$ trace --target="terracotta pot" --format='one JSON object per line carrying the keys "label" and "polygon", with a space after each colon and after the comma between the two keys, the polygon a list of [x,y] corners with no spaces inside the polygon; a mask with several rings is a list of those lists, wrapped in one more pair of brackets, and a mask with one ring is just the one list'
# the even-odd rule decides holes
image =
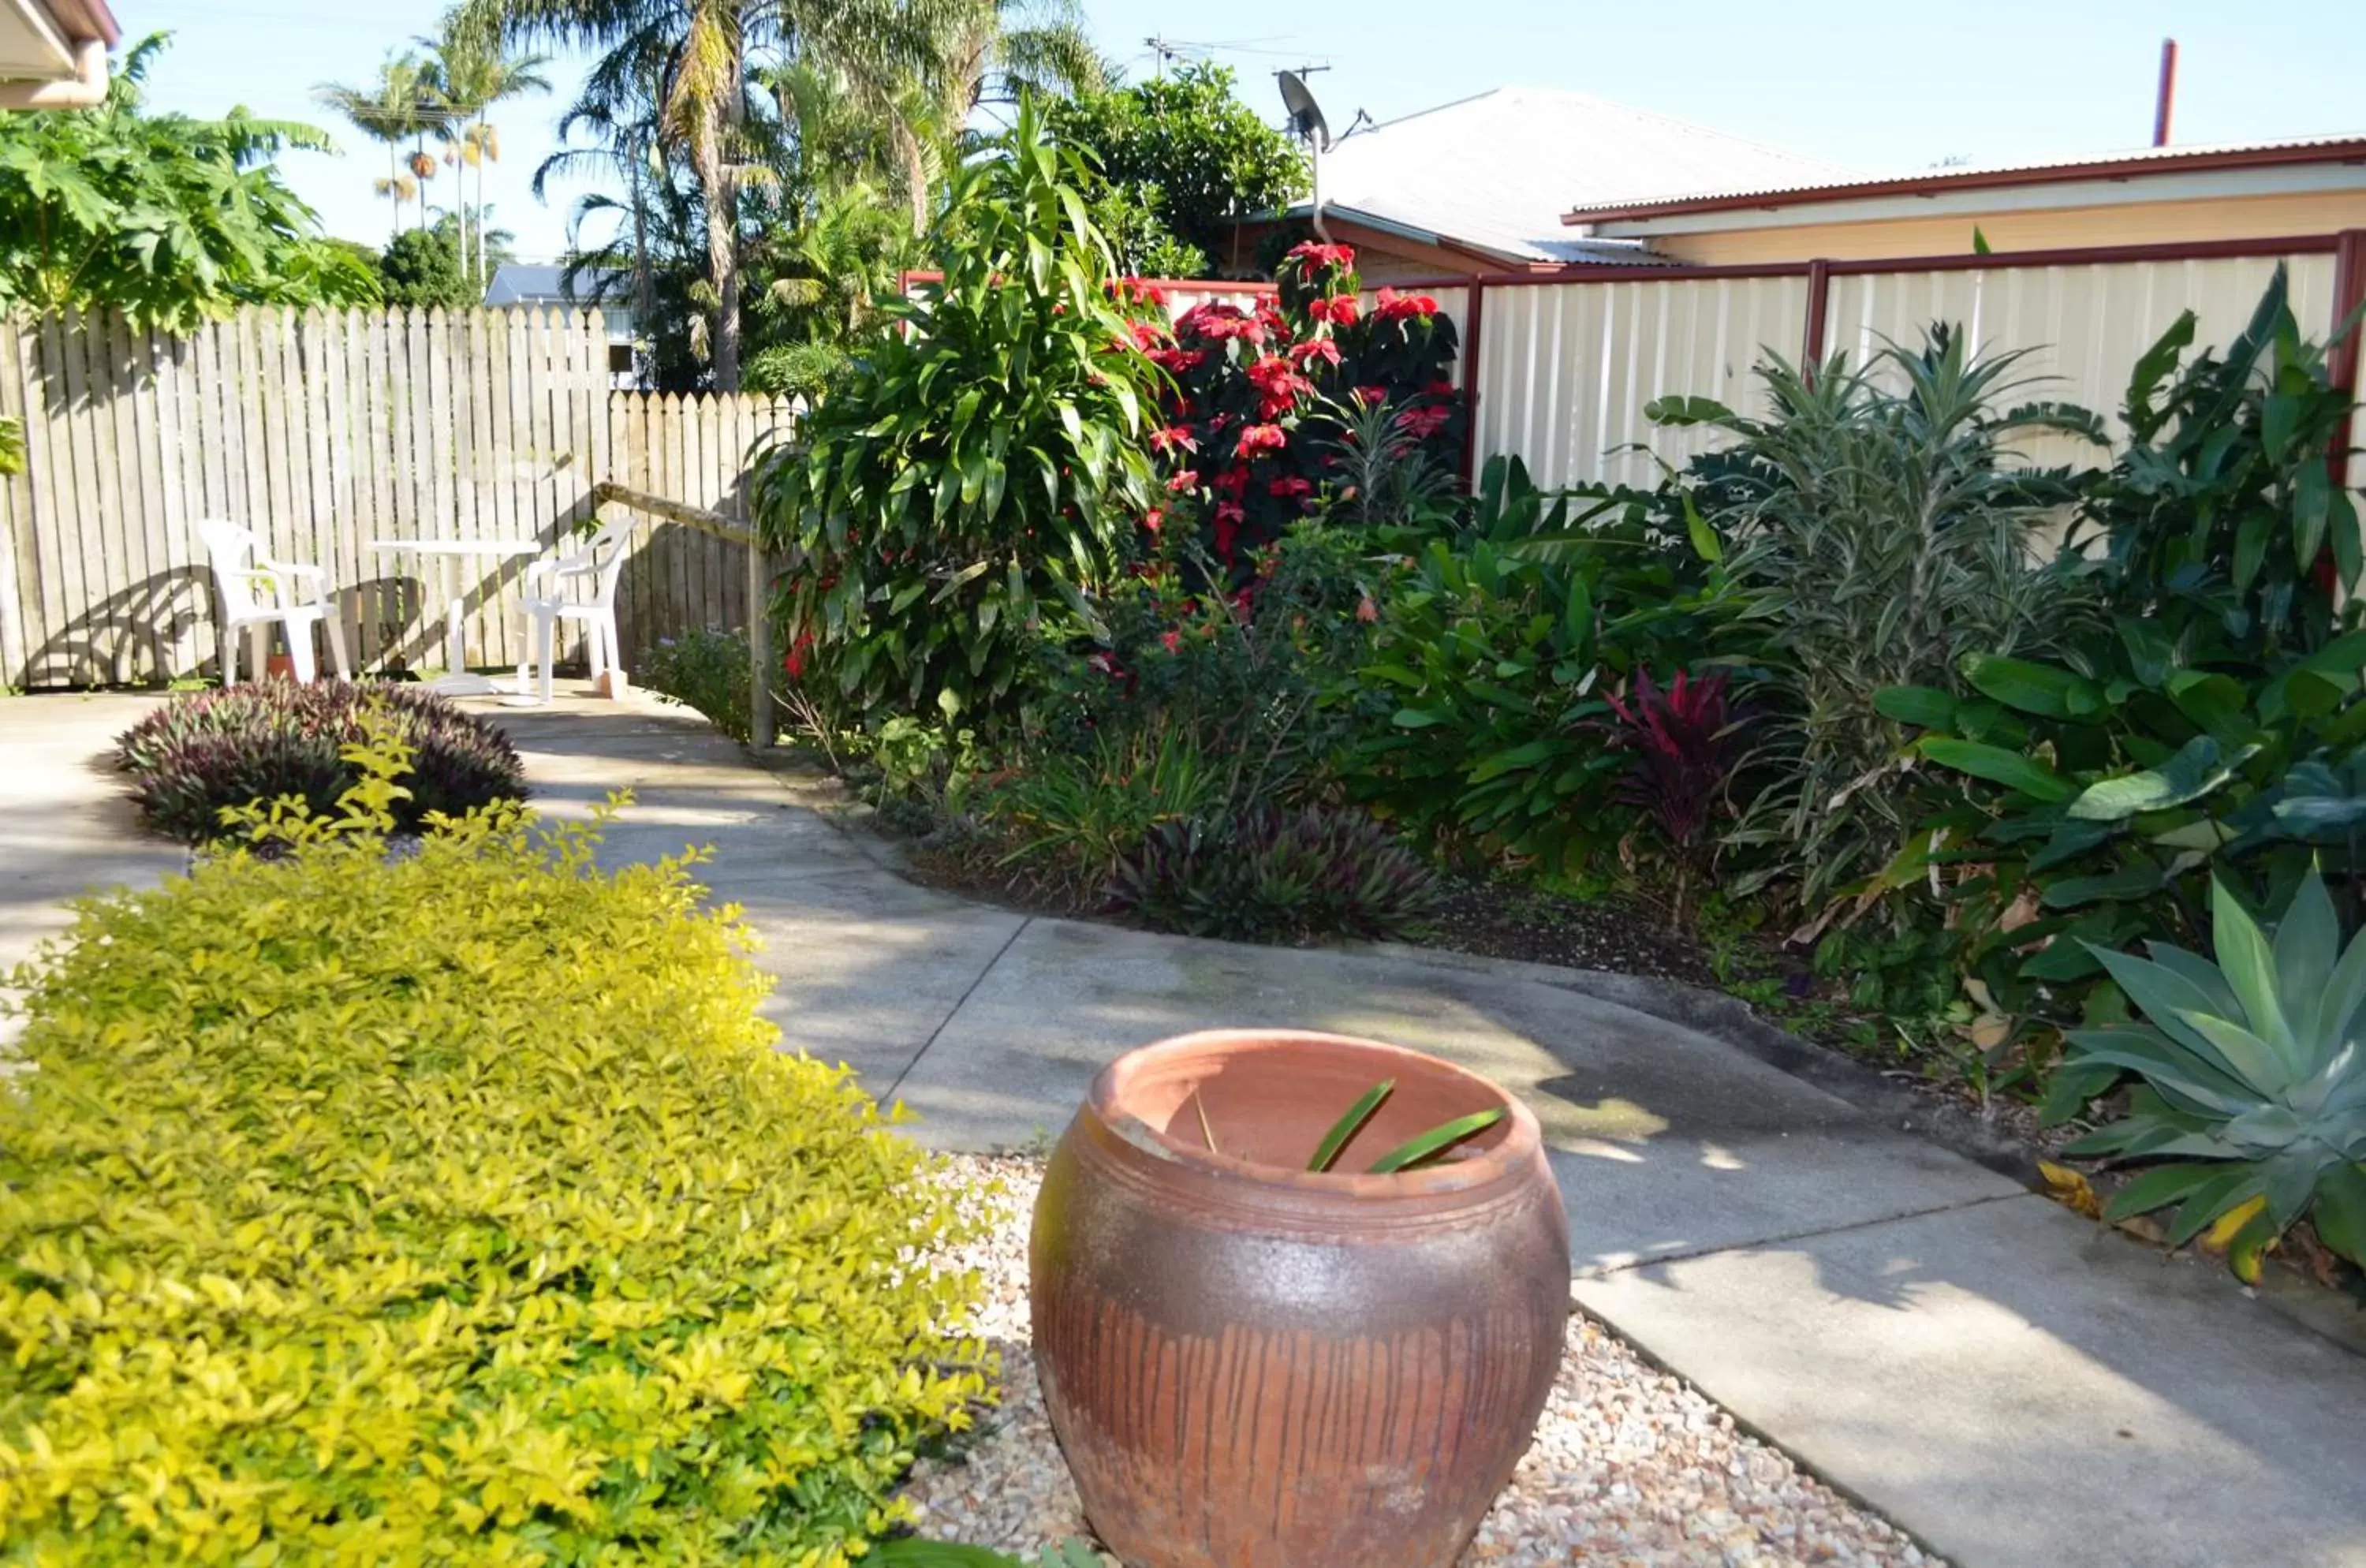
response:
{"label": "terracotta pot", "polygon": [[[1567,1222],[1532,1113],[1488,1081],[1425,1055],[1337,1035],[1232,1030],[1184,1036],[1132,1051],[1103,1071],[1051,1159],[1034,1216],[1031,1247],[1033,1341],[1049,1413],[1096,1531],[1131,1568],[1450,1568],[1526,1450],[1560,1360],[1570,1299]],[[1499,1104],[1510,1114],[1448,1157],[1401,1176],[1359,1175],[1385,1151],[1447,1120]],[[1369,1088],[1386,1077],[1396,1090],[1324,1175],[1305,1168],[1324,1131]],[[1201,1110],[1220,1152],[1208,1149]]]}

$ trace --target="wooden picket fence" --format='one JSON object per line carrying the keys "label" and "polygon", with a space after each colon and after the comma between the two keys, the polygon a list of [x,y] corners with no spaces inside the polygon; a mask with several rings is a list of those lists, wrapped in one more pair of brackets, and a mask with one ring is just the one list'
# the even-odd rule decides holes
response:
{"label": "wooden picket fence", "polygon": [[[257,531],[275,558],[319,563],[337,586],[349,644],[364,668],[441,660],[441,601],[434,570],[393,545],[423,538],[561,540],[593,519],[592,487],[604,479],[741,519],[749,452],[787,427],[788,406],[763,399],[612,392],[604,330],[596,312],[524,310],[296,312],[252,309],[180,337],[139,331],[116,315],[0,321],[0,412],[24,421],[28,471],[0,482],[0,685],[26,688],[168,681],[218,668],[212,580],[194,527],[204,517],[230,518]],[[747,623],[745,556],[712,535],[646,516],[620,587],[619,620],[627,656],[681,629]],[[527,559],[464,558],[469,662],[506,668],[525,650],[512,589]]]}

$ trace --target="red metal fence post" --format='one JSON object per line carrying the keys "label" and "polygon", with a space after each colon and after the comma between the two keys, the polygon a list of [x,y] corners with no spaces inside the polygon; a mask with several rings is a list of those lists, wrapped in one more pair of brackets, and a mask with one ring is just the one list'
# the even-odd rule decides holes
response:
{"label": "red metal fence post", "polygon": [[[2347,230],[2337,235],[2331,331],[2338,332],[2347,324],[2351,330],[2328,345],[2327,380],[2337,389],[2356,395],[2359,385],[2361,333],[2366,333],[2366,319],[2352,322],[2351,317],[2366,301],[2366,230]],[[2338,490],[2348,485],[2351,465],[2349,451],[2354,430],[2355,406],[2335,425],[2327,458],[2333,485]],[[2337,592],[2355,592],[2356,584],[2337,584]]]}
{"label": "red metal fence post", "polygon": [[1465,335],[1462,351],[1466,424],[1461,458],[1461,478],[1466,491],[1473,483],[1476,471],[1476,448],[1480,396],[1479,378],[1484,282],[1475,278],[1470,284]]}
{"label": "red metal fence post", "polygon": [[1808,275],[1808,297],[1800,363],[1801,373],[1811,387],[1825,352],[1831,276],[1830,260],[1819,258],[1809,262]]}

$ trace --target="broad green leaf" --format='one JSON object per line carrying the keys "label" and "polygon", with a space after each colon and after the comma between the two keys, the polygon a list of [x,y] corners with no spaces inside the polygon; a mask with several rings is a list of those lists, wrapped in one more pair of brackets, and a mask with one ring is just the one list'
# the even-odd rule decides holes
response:
{"label": "broad green leaf", "polygon": [[1952,694],[1939,688],[1912,685],[1884,688],[1874,694],[1875,710],[1895,721],[1927,729],[1945,729],[1953,724],[1957,705]]}
{"label": "broad green leaf", "polygon": [[2006,657],[1975,654],[1966,656],[1961,665],[1966,680],[1980,693],[2018,710],[2051,718],[2087,717],[2102,712],[2106,705],[2103,691],[2095,682],[2068,670]]}
{"label": "broad green leaf", "polygon": [[2118,821],[2142,813],[2163,810],[2189,804],[2212,793],[2234,776],[2235,769],[2257,752],[2257,745],[2246,745],[2231,758],[2224,758],[2218,741],[2207,734],[2190,740],[2160,768],[2098,782],[2087,787],[2068,807],[2069,816],[2084,820]]}
{"label": "broad green leaf", "polygon": [[2043,802],[2056,803],[2069,799],[2075,792],[2074,786],[2046,767],[2022,754],[1988,744],[1939,736],[1926,736],[1917,742],[1916,750],[1934,763],[2004,785]]}
{"label": "broad green leaf", "polygon": [[2146,863],[2124,867],[2110,873],[2063,879],[2045,884],[2041,897],[2043,906],[2052,908],[2074,908],[2101,901],[2145,898],[2159,891],[2164,884],[2159,867]]}

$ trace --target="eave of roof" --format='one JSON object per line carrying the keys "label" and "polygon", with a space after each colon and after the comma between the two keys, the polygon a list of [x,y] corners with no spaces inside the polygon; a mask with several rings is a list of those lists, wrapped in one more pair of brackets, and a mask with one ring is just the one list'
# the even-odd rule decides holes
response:
{"label": "eave of roof", "polygon": [[1932,171],[1916,175],[1858,182],[1698,194],[1645,201],[1580,207],[1562,215],[1563,224],[1580,225],[1726,211],[1761,210],[1820,202],[2015,187],[2101,179],[2129,179],[2162,174],[2279,167],[2292,164],[2366,162],[2366,137],[2345,136],[2207,148],[2168,148],[2063,162]]}
{"label": "eave of roof", "polygon": [[71,38],[96,38],[112,49],[120,41],[120,28],[106,0],[45,0],[46,8],[62,30]]}

